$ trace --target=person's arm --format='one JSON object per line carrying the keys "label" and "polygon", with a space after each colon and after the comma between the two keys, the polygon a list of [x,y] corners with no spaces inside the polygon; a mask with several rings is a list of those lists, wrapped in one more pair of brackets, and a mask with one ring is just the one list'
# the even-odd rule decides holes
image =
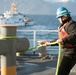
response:
{"label": "person's arm", "polygon": [[[51,40],[50,43],[55,42],[59,39],[57,38],[58,39]],[[58,46],[58,43],[54,44],[50,46]]]}
{"label": "person's arm", "polygon": [[41,40],[37,41],[38,43],[39,44],[45,46],[58,46],[58,44],[57,43],[52,45],[49,44],[55,42],[56,42],[57,39],[56,39],[49,41]]}

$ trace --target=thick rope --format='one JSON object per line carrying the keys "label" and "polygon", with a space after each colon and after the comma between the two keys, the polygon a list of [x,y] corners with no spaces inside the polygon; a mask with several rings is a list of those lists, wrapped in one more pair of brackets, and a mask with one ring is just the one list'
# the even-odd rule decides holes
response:
{"label": "thick rope", "polygon": [[23,53],[29,51],[42,47],[42,45],[38,45],[40,46],[36,46],[33,48],[28,48],[30,49],[20,51],[19,53]]}
{"label": "thick rope", "polygon": [[0,36],[0,39],[13,39],[17,38],[17,36]]}
{"label": "thick rope", "polygon": [[[28,48],[30,49],[20,51],[19,53],[22,53],[32,50],[42,47],[44,45],[38,45],[40,46],[36,46],[33,48]],[[57,43],[55,42],[51,42],[53,43],[49,43],[49,45],[53,45]]]}
{"label": "thick rope", "polygon": [[61,53],[62,47],[60,43],[59,44],[58,42],[59,46],[58,58],[57,64],[56,71],[55,75],[58,75],[58,73],[60,62]]}

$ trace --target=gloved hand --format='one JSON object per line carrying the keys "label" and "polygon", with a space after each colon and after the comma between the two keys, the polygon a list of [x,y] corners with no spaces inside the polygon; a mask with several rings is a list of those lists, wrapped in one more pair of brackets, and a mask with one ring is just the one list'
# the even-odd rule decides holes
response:
{"label": "gloved hand", "polygon": [[44,40],[40,40],[36,42],[39,42],[37,43],[43,45],[44,46],[48,46],[50,42],[48,42]]}
{"label": "gloved hand", "polygon": [[37,43],[42,45],[46,43],[46,41],[44,40],[40,40],[36,42],[39,42]]}

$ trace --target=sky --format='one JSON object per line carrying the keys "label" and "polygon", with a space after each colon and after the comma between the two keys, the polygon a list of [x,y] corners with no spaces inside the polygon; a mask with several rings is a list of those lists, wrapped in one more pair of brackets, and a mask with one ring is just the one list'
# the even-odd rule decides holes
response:
{"label": "sky", "polygon": [[[50,2],[75,2],[76,0],[45,0],[43,1]],[[3,0],[6,1],[10,1],[8,0]],[[18,0],[14,0],[16,1],[18,1]],[[15,1],[13,0],[11,0],[13,1]],[[25,0],[26,1],[28,0]],[[24,0],[23,0],[23,1],[24,1]]]}

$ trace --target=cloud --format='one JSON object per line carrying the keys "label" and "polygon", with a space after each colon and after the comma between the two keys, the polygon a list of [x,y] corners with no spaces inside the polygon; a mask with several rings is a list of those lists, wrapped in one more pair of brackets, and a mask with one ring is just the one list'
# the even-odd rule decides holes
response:
{"label": "cloud", "polygon": [[58,2],[68,2],[70,0],[57,0],[59,1],[55,0]]}
{"label": "cloud", "polygon": [[49,2],[47,1],[52,2],[65,2],[63,3],[70,2],[75,2],[75,0],[43,0],[45,1]]}

